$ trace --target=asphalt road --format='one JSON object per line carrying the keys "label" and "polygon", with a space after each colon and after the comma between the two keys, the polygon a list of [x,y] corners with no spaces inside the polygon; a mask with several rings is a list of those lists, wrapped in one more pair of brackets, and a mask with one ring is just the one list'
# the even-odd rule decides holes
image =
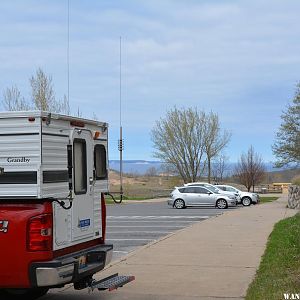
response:
{"label": "asphalt road", "polygon": [[126,255],[135,249],[159,239],[175,231],[191,225],[195,222],[203,221],[208,218],[222,213],[222,210],[211,208],[197,208],[175,209],[170,207],[164,202],[160,202],[156,203],[118,204],[107,206],[107,229],[106,242],[114,245],[113,261],[121,257]]}

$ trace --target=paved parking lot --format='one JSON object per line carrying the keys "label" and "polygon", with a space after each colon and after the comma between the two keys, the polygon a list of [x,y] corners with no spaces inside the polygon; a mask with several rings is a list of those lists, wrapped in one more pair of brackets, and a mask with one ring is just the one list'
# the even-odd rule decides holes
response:
{"label": "paved parking lot", "polygon": [[191,225],[196,222],[202,221],[208,218],[222,213],[222,210],[211,208],[189,208],[181,210],[171,208],[164,202],[160,202],[156,203],[145,203],[113,205],[109,205],[107,208],[107,233],[106,242],[114,245],[113,261],[129,253],[138,247],[148,244],[175,231]]}
{"label": "paved parking lot", "polygon": [[[106,243],[110,243],[114,245],[113,262],[121,258],[137,248],[141,247],[161,238],[171,233],[189,226],[195,223],[223,213],[223,210],[212,208],[197,208],[175,209],[167,205],[166,201],[161,202],[150,202],[130,203],[107,205],[107,228]],[[69,288],[59,289],[52,289],[45,298],[48,299],[100,299],[119,299],[119,293],[102,292],[101,294],[97,291],[89,295],[86,289],[79,291],[74,291],[70,284]],[[124,274],[134,274],[125,272]],[[131,299],[129,296],[125,299]],[[142,299],[136,297],[133,299]],[[99,276],[103,276],[101,272]]]}

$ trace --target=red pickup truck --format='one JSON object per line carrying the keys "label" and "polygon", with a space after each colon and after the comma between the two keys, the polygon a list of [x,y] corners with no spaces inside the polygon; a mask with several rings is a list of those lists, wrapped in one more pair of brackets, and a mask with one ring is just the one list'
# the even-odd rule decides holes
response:
{"label": "red pickup truck", "polygon": [[104,194],[108,192],[107,160],[107,135],[108,127],[106,123],[43,112],[13,112],[9,113],[0,113],[0,268],[0,296],[19,298],[34,299],[46,294],[50,288],[62,287],[72,282],[75,289],[91,288],[100,290],[117,288],[133,280],[134,276],[120,276],[116,274],[97,282],[93,279],[93,275],[101,270],[111,261],[113,246],[105,243],[106,213]]}

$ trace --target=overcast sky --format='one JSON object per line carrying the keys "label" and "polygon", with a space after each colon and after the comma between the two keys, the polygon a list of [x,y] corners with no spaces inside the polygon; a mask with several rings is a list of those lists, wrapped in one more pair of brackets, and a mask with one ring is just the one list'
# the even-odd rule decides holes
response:
{"label": "overcast sky", "polygon": [[[110,123],[110,159],[118,159],[117,145],[119,125],[119,37],[122,36],[123,85],[122,100],[122,115],[125,144],[124,159],[153,159],[153,147],[150,137],[150,132],[156,121],[175,105],[179,107],[193,107],[218,113],[223,128],[232,131],[232,138],[226,153],[233,162],[252,144],[267,162],[274,160],[271,149],[276,131],[281,121],[280,114],[294,95],[296,83],[300,80],[300,0],[205,1],[188,0],[110,1],[91,1],[70,0],[70,103],[74,114],[80,109],[84,117],[92,117],[94,112],[99,119]],[[39,66],[47,73],[52,75],[57,98],[62,98],[67,92],[67,0],[0,0],[0,97],[6,87],[17,85],[26,98],[30,99],[29,78]]]}

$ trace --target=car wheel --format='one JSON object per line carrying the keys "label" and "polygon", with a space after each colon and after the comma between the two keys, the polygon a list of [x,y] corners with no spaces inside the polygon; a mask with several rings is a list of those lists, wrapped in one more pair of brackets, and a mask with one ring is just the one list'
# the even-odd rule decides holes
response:
{"label": "car wheel", "polygon": [[216,204],[217,208],[222,209],[226,209],[228,207],[227,202],[225,199],[220,199],[218,200],[217,200]]}
{"label": "car wheel", "polygon": [[30,299],[37,299],[43,296],[48,292],[49,288],[32,288],[30,289],[5,289],[1,290],[0,295],[0,297],[2,293],[6,300],[11,300]]}
{"label": "car wheel", "polygon": [[185,204],[184,200],[180,199],[176,199],[174,203],[174,207],[177,209],[181,209],[185,208]]}
{"label": "car wheel", "polygon": [[244,197],[242,200],[242,205],[245,206],[250,206],[251,204],[251,199],[248,197]]}

